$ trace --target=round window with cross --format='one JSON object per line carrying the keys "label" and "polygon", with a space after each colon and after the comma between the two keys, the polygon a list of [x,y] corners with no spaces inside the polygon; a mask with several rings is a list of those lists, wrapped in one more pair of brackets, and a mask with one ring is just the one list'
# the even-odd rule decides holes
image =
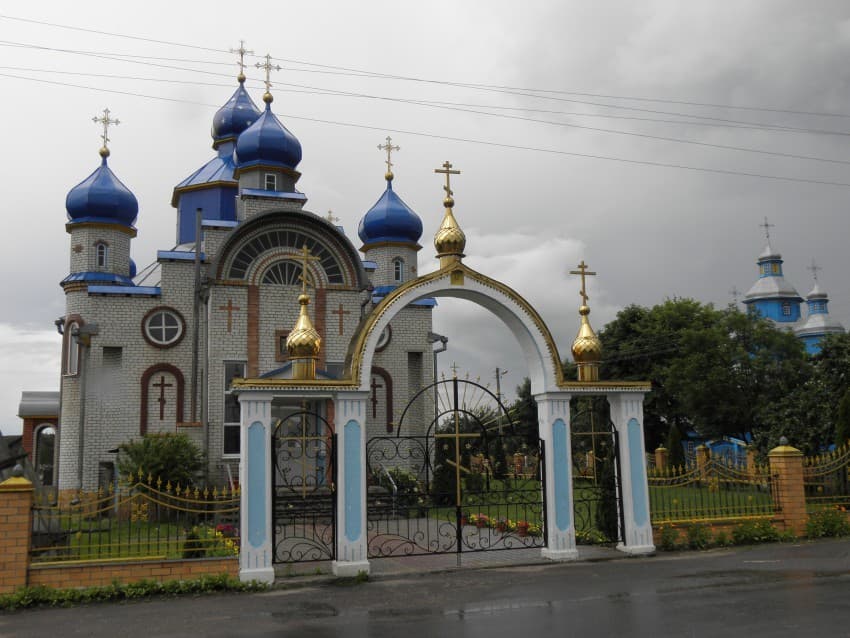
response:
{"label": "round window with cross", "polygon": [[148,313],[143,320],[143,334],[146,340],[153,346],[162,348],[174,346],[182,339],[184,332],[184,322],[180,313],[173,309],[159,306]]}

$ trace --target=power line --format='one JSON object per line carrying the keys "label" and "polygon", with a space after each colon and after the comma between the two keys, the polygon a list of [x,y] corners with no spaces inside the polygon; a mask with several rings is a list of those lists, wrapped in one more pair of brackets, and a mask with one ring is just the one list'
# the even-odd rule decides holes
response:
{"label": "power line", "polygon": [[[595,132],[683,144],[695,145],[714,149],[759,154],[790,159],[838,164],[850,165],[850,160],[820,157],[760,149],[756,148],[721,144],[637,132],[595,127],[567,122],[561,122],[501,113],[492,113],[476,109],[466,108],[461,105],[451,106],[447,103],[438,104],[430,101],[374,95],[289,83],[278,83],[278,86],[287,86],[329,96],[340,96],[408,104],[472,114],[590,131]],[[100,74],[70,71],[55,71],[51,69],[41,69],[17,67],[0,67],[7,70],[97,77],[138,81],[148,81],[205,86],[226,86],[228,85],[182,80],[172,80],[161,78],[147,78],[135,76],[124,76],[112,74]],[[153,66],[188,71],[192,70],[168,65],[153,64]],[[229,77],[225,74],[212,72],[202,72],[210,75]],[[130,61],[139,64],[151,64],[146,62]]]}
{"label": "power line", "polygon": [[[473,144],[498,148],[545,153],[547,154],[649,166],[723,175],[747,177],[761,179],[832,186],[850,187],[850,183],[799,177],[783,176],[715,168],[616,157],[513,144],[470,138],[464,138],[424,132],[314,118],[282,113],[278,116],[294,120],[369,130],[403,134],[432,139]],[[0,73],[0,77],[6,77],[28,81],[145,98],[219,108],[219,105],[166,97],[80,85]]]}
{"label": "power line", "polygon": [[[850,118],[850,114],[838,112],[810,111],[783,108],[747,106],[647,97],[572,91],[557,89],[546,89],[470,83],[449,82],[411,76],[396,75],[334,65],[325,65],[298,60],[284,60],[299,64],[356,73],[362,76],[380,77],[411,81],[445,84],[487,90],[495,90],[503,92],[521,92],[530,97],[540,97],[533,93],[546,93],[560,95],[575,95],[605,99],[623,99],[627,100],[715,108],[826,117]],[[0,19],[4,19],[51,27],[128,39],[139,41],[227,54],[227,50],[126,34],[80,27],[1,14]],[[599,106],[635,110],[644,110],[620,105],[595,104]],[[696,115],[689,115],[693,117],[703,117]]]}

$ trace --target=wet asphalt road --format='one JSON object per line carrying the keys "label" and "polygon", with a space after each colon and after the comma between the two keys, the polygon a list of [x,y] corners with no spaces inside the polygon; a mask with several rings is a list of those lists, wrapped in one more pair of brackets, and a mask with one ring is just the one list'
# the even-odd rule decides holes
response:
{"label": "wet asphalt road", "polygon": [[104,636],[122,638],[166,636],[268,636],[416,638],[422,636],[511,637],[675,636],[698,637],[732,636],[759,637],[850,636],[850,541],[826,541],[796,545],[779,545],[587,563],[521,566],[380,579],[360,584],[324,584],[257,594],[223,595],[88,606],[71,609],[44,609],[0,615],[0,636]]}

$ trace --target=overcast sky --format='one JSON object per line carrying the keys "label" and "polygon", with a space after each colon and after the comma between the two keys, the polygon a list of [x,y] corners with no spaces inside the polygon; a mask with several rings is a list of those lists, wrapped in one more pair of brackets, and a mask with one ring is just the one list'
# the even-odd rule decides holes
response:
{"label": "overcast sky", "polygon": [[[274,111],[303,144],[300,189],[309,197],[307,208],[322,215],[331,208],[357,246],[356,223],[383,191],[383,156],[376,147],[388,133],[401,148],[395,160],[395,188],[424,221],[420,273],[434,268],[432,237],[442,217],[442,179],[432,170],[448,158],[463,173],[453,180],[457,219],[467,233],[467,263],[515,288],[537,306],[566,357],[578,325],[578,281],[566,273],[584,258],[598,274],[590,283],[592,322],[599,329],[628,303],[651,305],[678,295],[726,306],[733,286],[744,293],[757,278],[755,259],[766,243],[761,222],[769,217],[773,246],[785,259],[785,276],[804,296],[813,286],[807,266],[816,258],[822,287],[831,294],[831,314],[850,327],[850,293],[847,204],[850,199],[850,5],[845,1],[771,1],[511,2],[251,2],[226,11],[196,2],[105,3],[7,0],[0,11],[0,75],[4,82],[3,225],[0,246],[5,311],[0,318],[0,427],[6,433],[18,431],[17,406],[22,389],[58,389],[59,339],[52,322],[65,311],[59,281],[68,273],[69,239],[64,229],[66,192],[98,166],[99,131],[90,119],[107,106],[122,123],[112,130],[110,166],[139,199],[140,209],[132,254],[141,269],[175,241],[172,187],[213,156],[209,131],[213,114],[236,87],[233,48],[242,40],[258,55],[269,53],[284,69],[273,76]],[[440,358],[485,379],[497,365],[511,370],[503,383],[509,394],[526,373],[517,345],[499,321],[473,305],[441,300],[434,328],[450,337],[449,352]],[[251,96],[261,105],[261,73],[248,69]]]}

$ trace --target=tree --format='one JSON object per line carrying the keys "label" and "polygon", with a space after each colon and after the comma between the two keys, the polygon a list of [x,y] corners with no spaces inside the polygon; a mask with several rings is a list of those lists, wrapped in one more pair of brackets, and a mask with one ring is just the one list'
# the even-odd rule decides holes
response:
{"label": "tree", "polygon": [[681,434],[691,428],[706,438],[733,435],[744,439],[746,433],[767,429],[767,409],[804,382],[810,373],[808,360],[801,342],[791,333],[777,329],[773,324],[752,313],[743,313],[734,309],[716,310],[713,306],[688,299],[672,299],[648,309],[638,306],[628,306],[598,334],[603,345],[602,379],[651,380],[652,390],[644,402],[647,448],[657,447],[675,426]]}
{"label": "tree", "polygon": [[[517,394],[517,399],[509,410],[513,420],[516,434],[521,438],[521,442],[526,444],[531,449],[536,449],[538,444],[539,436],[538,414],[536,402],[531,392],[530,378],[526,377],[516,390]],[[507,450],[512,454],[515,450]]]}
{"label": "tree", "polygon": [[838,416],[836,424],[836,428],[835,443],[837,447],[845,445],[850,439],[850,388],[845,393],[840,402],[838,408]]}
{"label": "tree", "polygon": [[170,482],[172,486],[179,485],[183,487],[193,485],[196,481],[203,467],[203,454],[185,434],[163,433],[159,434],[147,434],[140,439],[120,444],[117,462],[119,471],[122,476],[141,473],[145,478],[149,475],[156,481],[161,479],[163,486]]}
{"label": "tree", "polygon": [[668,451],[669,455],[668,459],[669,463],[672,467],[677,467],[684,466],[686,461],[682,441],[682,437],[678,427],[674,424],[671,424],[665,445]]}

